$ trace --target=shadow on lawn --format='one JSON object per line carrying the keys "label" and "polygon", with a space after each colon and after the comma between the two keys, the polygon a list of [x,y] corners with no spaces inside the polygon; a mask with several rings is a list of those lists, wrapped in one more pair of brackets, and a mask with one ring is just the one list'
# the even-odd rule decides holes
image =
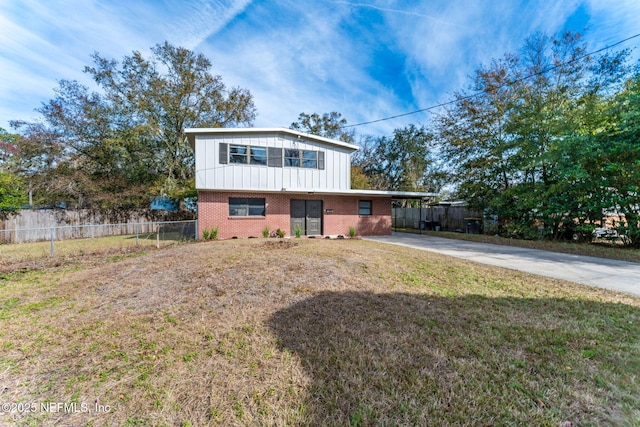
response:
{"label": "shadow on lawn", "polygon": [[628,305],[564,299],[491,298],[481,296],[444,297],[407,294],[377,294],[366,292],[323,292],[273,314],[268,322],[283,347],[298,356],[311,379],[306,410],[308,425],[561,425],[596,425],[640,422],[640,391],[636,373],[640,371],[640,309]]}

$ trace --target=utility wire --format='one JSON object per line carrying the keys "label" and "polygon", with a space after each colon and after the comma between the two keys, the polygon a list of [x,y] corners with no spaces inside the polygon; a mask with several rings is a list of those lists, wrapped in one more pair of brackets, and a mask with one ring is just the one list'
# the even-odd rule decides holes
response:
{"label": "utility wire", "polygon": [[[613,44],[572,59],[563,63],[555,65],[551,67],[504,84],[497,86],[499,90],[508,84],[518,83],[554,70],[561,67],[584,59],[590,56],[612,48],[635,38],[640,37],[640,33],[634,35]],[[374,120],[355,124],[342,126],[341,129],[352,128],[394,119],[428,111],[443,107],[457,102],[473,98],[483,93],[484,92],[479,91],[469,95],[449,101],[430,106],[425,108],[409,112],[387,117]]]}

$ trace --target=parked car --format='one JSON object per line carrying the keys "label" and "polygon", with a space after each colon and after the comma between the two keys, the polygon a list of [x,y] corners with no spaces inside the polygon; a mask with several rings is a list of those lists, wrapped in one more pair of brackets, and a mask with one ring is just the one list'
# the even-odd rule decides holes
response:
{"label": "parked car", "polygon": [[594,238],[599,239],[603,238],[606,239],[615,239],[619,237],[617,230],[605,228],[596,228],[593,232],[592,234]]}

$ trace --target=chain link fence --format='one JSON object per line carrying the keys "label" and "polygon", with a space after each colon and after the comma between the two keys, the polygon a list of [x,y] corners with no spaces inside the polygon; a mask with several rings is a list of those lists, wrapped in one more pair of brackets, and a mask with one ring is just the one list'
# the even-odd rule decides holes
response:
{"label": "chain link fence", "polygon": [[57,250],[63,248],[73,248],[80,251],[98,247],[111,245],[116,247],[150,245],[160,246],[167,243],[184,242],[196,240],[197,234],[196,219],[185,221],[145,222],[110,224],[92,224],[15,229],[11,230],[0,230],[0,257],[8,257],[17,254],[26,254],[30,252],[55,256]]}

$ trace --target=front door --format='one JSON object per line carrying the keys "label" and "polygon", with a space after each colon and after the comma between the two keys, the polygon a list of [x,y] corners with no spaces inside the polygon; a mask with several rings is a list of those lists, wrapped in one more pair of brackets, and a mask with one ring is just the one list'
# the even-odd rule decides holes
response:
{"label": "front door", "polygon": [[300,227],[303,235],[311,236],[312,235],[322,235],[322,200],[304,200],[292,199],[290,206],[290,223],[291,227],[290,234],[295,237],[295,231],[297,227]]}
{"label": "front door", "polygon": [[322,200],[306,200],[306,235],[322,235]]}

